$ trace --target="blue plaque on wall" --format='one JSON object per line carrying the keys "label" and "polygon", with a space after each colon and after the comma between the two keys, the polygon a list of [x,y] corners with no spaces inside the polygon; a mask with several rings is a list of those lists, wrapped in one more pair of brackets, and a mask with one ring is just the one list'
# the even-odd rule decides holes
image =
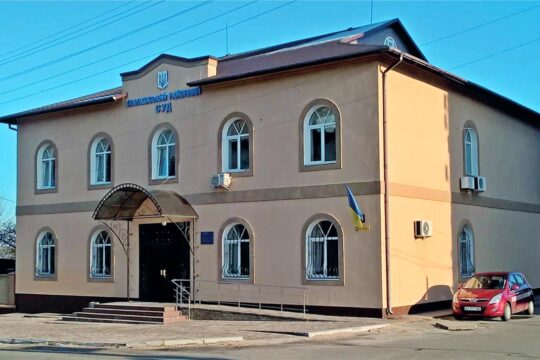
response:
{"label": "blue plaque on wall", "polygon": [[214,232],[212,231],[204,231],[206,232],[201,232],[201,244],[206,245],[210,245],[214,243]]}

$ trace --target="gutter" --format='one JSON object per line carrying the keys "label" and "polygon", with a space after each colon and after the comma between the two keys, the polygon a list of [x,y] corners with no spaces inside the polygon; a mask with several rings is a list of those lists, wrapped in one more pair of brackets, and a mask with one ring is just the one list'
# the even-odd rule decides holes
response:
{"label": "gutter", "polygon": [[383,118],[383,145],[384,191],[384,208],[385,230],[385,249],[386,283],[386,311],[389,316],[393,314],[391,303],[391,288],[390,243],[390,233],[389,210],[389,192],[388,169],[388,152],[387,105],[386,82],[386,77],[387,73],[394,69],[403,62],[403,53],[400,53],[399,59],[389,67],[382,72],[382,86]]}

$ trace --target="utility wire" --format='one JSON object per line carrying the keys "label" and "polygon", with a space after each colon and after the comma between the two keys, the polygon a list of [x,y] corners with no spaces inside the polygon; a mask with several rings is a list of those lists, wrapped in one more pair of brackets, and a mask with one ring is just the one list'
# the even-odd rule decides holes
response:
{"label": "utility wire", "polygon": [[[54,90],[84,80],[110,72],[131,64],[162,54],[162,53],[199,40],[223,31],[223,27],[216,30],[192,39],[163,50],[163,51],[158,52],[141,57],[129,62],[121,64],[93,74],[89,75],[85,77],[63,83],[56,86],[32,93],[16,99],[0,102],[1,105],[22,100],[27,98],[33,96]],[[240,21],[229,26],[229,28],[232,28],[254,19],[292,4],[299,0],[293,0],[286,3]]]}
{"label": "utility wire", "polygon": [[[155,2],[147,1],[138,5],[127,11],[130,11],[145,5],[149,3],[149,5],[138,10],[127,14],[117,14],[102,20],[96,23],[57,38],[40,45],[36,48],[26,50],[19,54],[3,59],[0,65],[4,65],[27,57],[42,51],[48,50],[59,45],[101,29],[109,25],[139,13],[164,2],[164,0]],[[78,33],[108,20],[112,20],[98,27],[94,28],[82,33]],[[67,39],[65,38],[69,36],[75,34],[77,34]],[[115,19],[114,18],[120,15],[124,15]]]}
{"label": "utility wire", "polygon": [[501,21],[514,16],[540,8],[540,4],[532,7],[515,12],[498,18],[493,19],[489,21],[473,26],[451,34],[446,35],[420,44],[420,46],[424,46],[454,37],[473,30]]}
{"label": "utility wire", "polygon": [[215,0],[208,0],[196,4],[186,9],[180,11],[176,13],[140,27],[115,37],[89,47],[47,62],[19,72],[0,78],[0,82],[23,75],[30,73],[43,68],[63,61],[95,49],[132,35],[147,29],[194,10],[200,7],[206,6]]}
{"label": "utility wire", "polygon": [[132,0],[121,5],[117,7],[106,11],[96,16],[64,29],[59,31],[40,39],[20,47],[1,54],[0,53],[0,57],[13,53],[28,47],[33,46],[43,41],[51,38],[62,33],[78,27],[82,25],[98,18],[104,15],[106,15],[128,5],[132,4],[136,0]]}
{"label": "utility wire", "polygon": [[219,18],[246,7],[258,2],[258,0],[255,0],[236,7],[232,9],[192,25],[183,28],[155,39],[142,43],[138,45],[114,54],[74,68],[60,72],[52,76],[23,85],[16,88],[0,92],[0,95],[3,95],[35,85],[56,78],[60,77],[73,72],[104,61],[118,56],[156,42],[179,34],[185,31]]}

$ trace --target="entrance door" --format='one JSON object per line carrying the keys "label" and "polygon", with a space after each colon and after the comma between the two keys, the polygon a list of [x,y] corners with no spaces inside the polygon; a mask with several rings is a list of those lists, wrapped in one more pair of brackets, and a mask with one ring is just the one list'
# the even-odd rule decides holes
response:
{"label": "entrance door", "polygon": [[139,275],[139,299],[142,301],[148,301],[171,302],[175,300],[174,291],[174,286],[171,282],[172,279],[190,279],[190,249],[188,244],[190,235],[190,222],[183,222],[181,223],[167,223],[165,227],[161,223],[157,224],[143,224],[139,225],[139,240],[140,244],[139,257],[140,270]]}

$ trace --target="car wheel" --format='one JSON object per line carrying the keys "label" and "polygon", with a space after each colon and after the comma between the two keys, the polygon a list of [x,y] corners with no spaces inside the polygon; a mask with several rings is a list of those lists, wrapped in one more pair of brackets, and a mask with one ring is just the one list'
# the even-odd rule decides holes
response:
{"label": "car wheel", "polygon": [[462,320],[463,318],[463,316],[461,315],[454,314],[453,316],[455,320]]}
{"label": "car wheel", "polygon": [[500,318],[504,321],[509,321],[511,318],[511,313],[512,315],[510,304],[507,303],[504,308],[504,312],[502,317]]}
{"label": "car wheel", "polygon": [[534,303],[532,300],[530,301],[529,302],[527,310],[527,314],[530,316],[534,315]]}

